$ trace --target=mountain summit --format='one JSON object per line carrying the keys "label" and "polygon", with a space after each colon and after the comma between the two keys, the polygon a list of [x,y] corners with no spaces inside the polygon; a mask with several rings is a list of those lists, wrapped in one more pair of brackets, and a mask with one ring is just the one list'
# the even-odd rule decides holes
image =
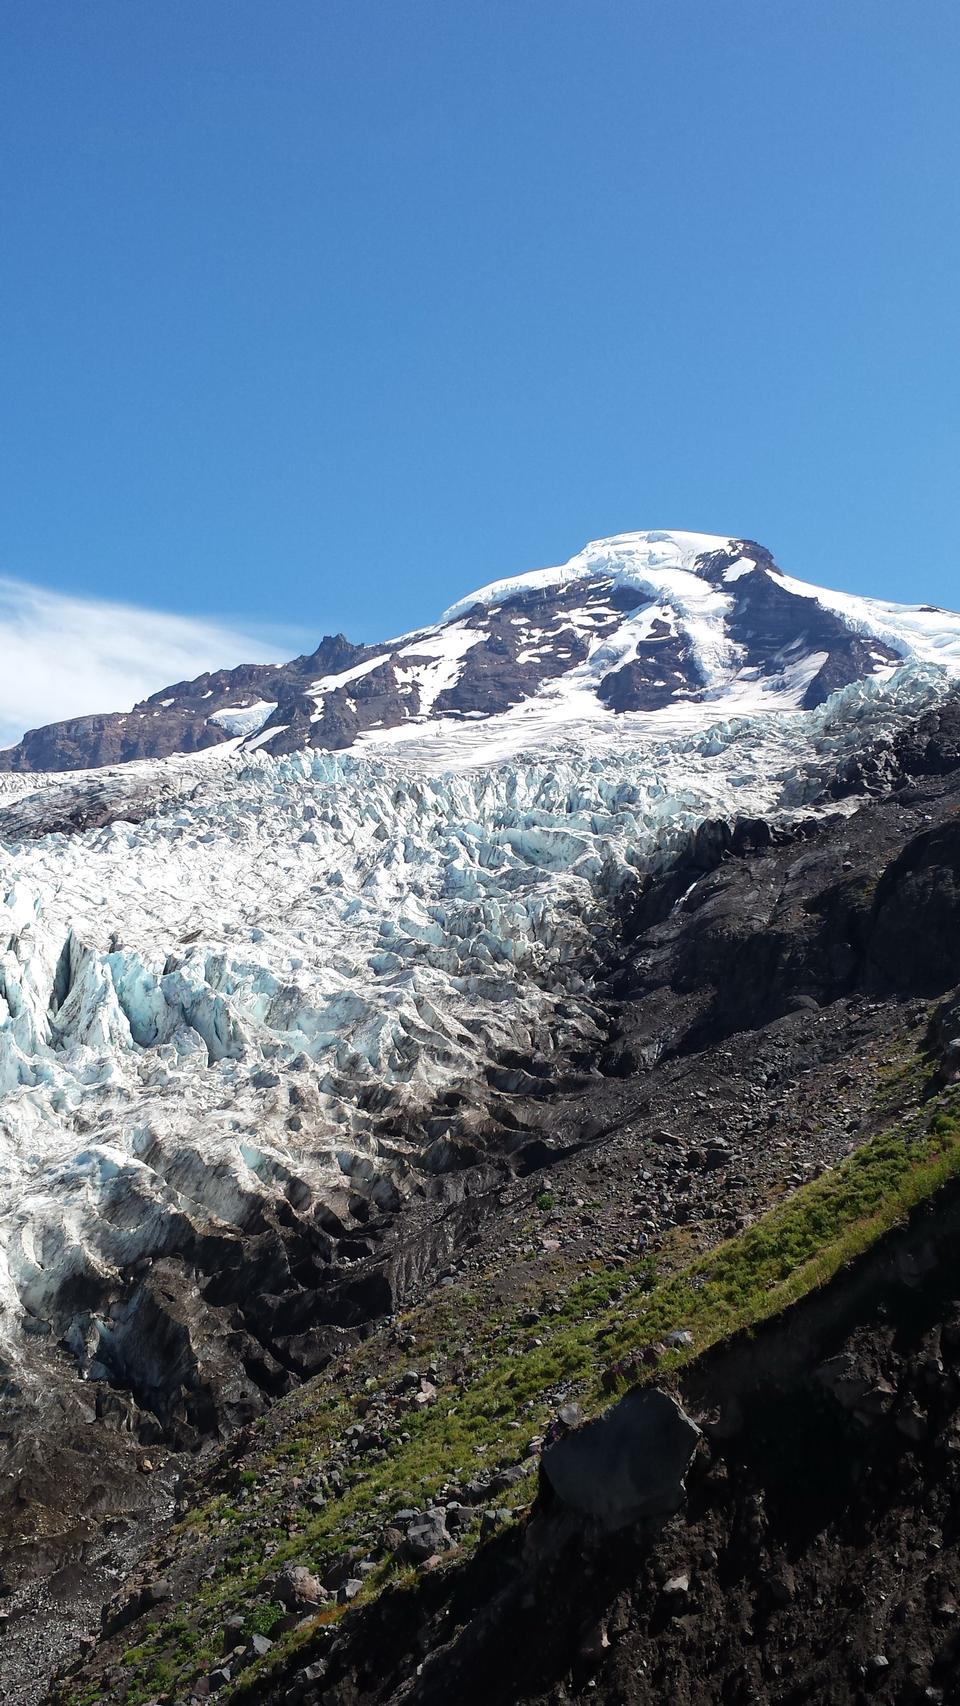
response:
{"label": "mountain summit", "polygon": [[834,691],[862,679],[887,675],[903,661],[937,662],[960,672],[960,616],[929,606],[904,606],[820,589],[782,573],[766,548],[748,540],[686,532],[625,533],[589,544],[567,563],[494,582],[461,598],[432,626],[377,644],[352,644],[344,635],[326,636],[314,652],[278,666],[243,665],[163,688],[128,712],[83,717],[34,730],[0,756],[0,769],[19,771],[75,769],[188,752],[227,743],[277,756],[306,749],[390,752],[400,758],[482,763],[548,743],[560,733],[608,743],[629,734],[635,718],[653,713],[664,728],[768,709],[815,709]]}

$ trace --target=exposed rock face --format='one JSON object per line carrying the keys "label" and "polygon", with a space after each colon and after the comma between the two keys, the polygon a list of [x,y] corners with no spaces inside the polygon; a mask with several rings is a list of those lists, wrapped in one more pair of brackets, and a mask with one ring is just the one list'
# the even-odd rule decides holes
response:
{"label": "exposed rock face", "polygon": [[809,710],[822,703],[832,692],[874,672],[878,667],[897,663],[899,654],[879,638],[864,639],[834,612],[821,605],[814,596],[805,596],[785,587],[772,564],[741,577],[728,625],[730,637],[744,649],[747,666],[756,667],[768,676],[803,658],[822,654],[823,661],[806,688],[801,703]]}
{"label": "exposed rock face", "polygon": [[878,886],[870,920],[869,957],[886,983],[909,984],[919,994],[939,994],[953,982],[960,960],[960,821],[953,820],[916,837],[886,870]]}
{"label": "exposed rock face", "polygon": [[231,722],[218,723],[217,714],[231,709],[244,727],[240,713],[264,702],[272,710],[271,701],[295,699],[299,690],[317,677],[353,667],[368,656],[367,648],[353,645],[342,635],[324,637],[315,652],[280,666],[250,665],[214,672],[161,689],[126,712],[102,714],[72,719],[29,732],[18,745],[0,752],[0,772],[58,771],[90,768],[199,751],[230,739]]}
{"label": "exposed rock face", "polygon": [[814,1701],[825,1706],[860,1706],[867,1701],[956,1706],[960,1569],[955,1511],[960,1481],[960,1316],[950,1288],[960,1215],[955,1188],[878,1246],[868,1259],[746,1339],[732,1339],[681,1377],[682,1403],[704,1419],[682,1510],[672,1518],[647,1516],[616,1530],[554,1495],[542,1497],[521,1534],[507,1530],[462,1567],[380,1600],[334,1632],[322,1631],[266,1685],[258,1680],[238,1689],[239,1706],[440,1706],[453,1697],[471,1706],[587,1706],[658,1706],[667,1697],[688,1706]]}
{"label": "exposed rock face", "polygon": [[702,695],[703,682],[693,649],[685,639],[675,634],[661,617],[651,621],[648,640],[638,642],[635,656],[628,662],[603,677],[597,689],[598,696],[616,712],[655,711],[684,699],[696,699]]}
{"label": "exposed rock face", "polygon": [[239,737],[276,756],[307,749],[338,751],[377,741],[416,757],[424,732],[485,758],[492,740],[497,753],[555,737],[559,726],[589,727],[608,740],[618,718],[703,704],[707,718],[762,708],[815,708],[841,687],[889,671],[905,659],[936,661],[960,670],[960,617],[821,592],[783,576],[766,549],[750,541],[682,533],[637,533],[595,542],[564,566],[514,577],[462,599],[433,627],[374,646],[354,646],[341,635],[325,638],[314,653],[280,666],[241,666],[163,688],[129,712],[84,717],[33,731],[0,756],[0,771],[63,770],[194,752]]}

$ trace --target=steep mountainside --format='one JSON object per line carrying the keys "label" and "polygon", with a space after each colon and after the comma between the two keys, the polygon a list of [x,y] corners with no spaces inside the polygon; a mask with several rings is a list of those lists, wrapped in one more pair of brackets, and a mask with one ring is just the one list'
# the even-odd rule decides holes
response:
{"label": "steep mountainside", "polygon": [[609,744],[618,720],[653,711],[688,720],[699,706],[710,716],[773,708],[816,708],[835,690],[865,678],[883,676],[904,660],[933,661],[960,671],[960,617],[931,607],[904,607],[823,591],[783,575],[766,549],[750,541],[687,533],[631,533],[593,543],[567,564],[499,582],[464,597],[433,627],[373,646],[353,646],[341,635],[325,638],[313,654],[281,666],[241,666],[163,688],[129,712],[85,717],[34,731],[0,756],[0,771],[64,770],[193,752],[233,740],[275,756],[296,751],[385,748],[418,761],[432,756],[456,763],[502,757],[571,729]]}
{"label": "steep mountainside", "polygon": [[[235,1243],[197,1244],[191,1259],[155,1260],[125,1289],[119,1343],[140,1353],[108,1382],[136,1459],[145,1452],[159,1475],[218,1410],[225,1434],[247,1420],[215,1468],[199,1468],[179,1515],[104,1613],[102,1644],[61,1683],[58,1703],[223,1701],[435,1706],[453,1697],[510,1706],[587,1701],[792,1701],[955,1700],[955,1605],[960,1586],[954,1501],[960,1396],[954,1264],[960,1148],[960,703],[952,698],[903,730],[898,747],[866,741],[832,785],[855,809],[702,825],[656,876],[624,893],[591,985],[596,1041],[503,1055],[479,1118],[472,1100],[444,1099],[427,1127],[435,1149],[401,1215],[383,1203],[348,1229],[327,1221],[328,1251],[301,1197]],[[257,1421],[223,1354],[228,1340],[278,1402]],[[585,1417],[630,1391],[594,1452]],[[21,1502],[50,1497],[34,1470],[20,1475]],[[78,1428],[72,1477],[78,1500],[89,1492]],[[653,1421],[635,1398],[653,1380],[663,1396]],[[827,1637],[818,1608],[829,1601],[843,1638]],[[770,1319],[757,1337],[727,1336]]]}

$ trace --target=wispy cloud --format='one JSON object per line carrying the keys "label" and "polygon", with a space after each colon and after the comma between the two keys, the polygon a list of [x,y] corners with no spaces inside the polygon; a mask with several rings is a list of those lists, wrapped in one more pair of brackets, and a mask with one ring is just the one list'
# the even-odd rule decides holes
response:
{"label": "wispy cloud", "polygon": [[242,662],[279,661],[302,649],[307,637],[291,632],[257,633],[223,622],[169,614],[134,606],[61,595],[16,579],[0,576],[0,746],[14,743],[25,730],[71,716],[129,709],[133,703],[166,685],[217,667],[229,667]]}

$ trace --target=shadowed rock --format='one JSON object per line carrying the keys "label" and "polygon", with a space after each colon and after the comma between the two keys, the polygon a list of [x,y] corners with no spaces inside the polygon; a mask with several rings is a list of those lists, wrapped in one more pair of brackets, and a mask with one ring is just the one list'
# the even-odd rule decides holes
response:
{"label": "shadowed rock", "polygon": [[702,1432],[671,1395],[657,1389],[635,1389],[599,1418],[567,1436],[544,1454],[543,1471],[557,1496],[572,1509],[599,1522],[606,1530],[616,1530],[648,1517],[667,1516],[678,1510],[683,1502],[685,1474]]}

